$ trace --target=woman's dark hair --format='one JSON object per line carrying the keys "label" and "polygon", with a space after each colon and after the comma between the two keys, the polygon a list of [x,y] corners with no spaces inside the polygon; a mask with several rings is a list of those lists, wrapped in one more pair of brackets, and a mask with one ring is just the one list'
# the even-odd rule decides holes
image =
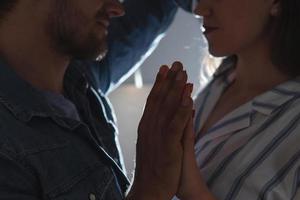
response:
{"label": "woman's dark hair", "polygon": [[0,0],[0,20],[2,20],[2,19],[5,15],[6,14],[14,7],[18,0]]}
{"label": "woman's dark hair", "polygon": [[[300,0],[279,0],[281,5],[279,16],[275,17],[272,21],[270,27],[272,28],[271,33],[271,61],[281,72],[286,74],[292,77],[300,76]],[[228,57],[223,60],[222,65],[229,62],[233,64],[237,62],[237,55],[233,55]]]}
{"label": "woman's dark hair", "polygon": [[277,66],[281,71],[294,77],[300,75],[300,50],[299,52],[300,44],[300,0],[280,0],[281,7],[280,14],[277,18],[276,21],[272,39],[271,50],[271,56],[273,64]]}

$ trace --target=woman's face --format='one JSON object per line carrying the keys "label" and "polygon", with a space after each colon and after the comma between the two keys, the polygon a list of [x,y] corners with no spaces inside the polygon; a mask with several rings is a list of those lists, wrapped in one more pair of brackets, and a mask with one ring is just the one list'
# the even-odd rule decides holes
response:
{"label": "woman's face", "polygon": [[270,36],[269,26],[272,16],[276,16],[278,12],[278,0],[200,0],[195,9],[195,14],[203,17],[204,34],[207,39],[210,53],[215,56],[227,56],[240,53],[247,50],[252,47],[266,41]]}

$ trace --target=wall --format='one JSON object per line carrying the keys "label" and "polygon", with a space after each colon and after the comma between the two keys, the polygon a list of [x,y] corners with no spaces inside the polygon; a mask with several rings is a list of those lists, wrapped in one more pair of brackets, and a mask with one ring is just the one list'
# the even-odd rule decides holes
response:
{"label": "wall", "polygon": [[115,109],[118,120],[119,136],[128,174],[128,177],[132,178],[132,172],[134,167],[135,145],[138,122],[142,114],[143,107],[149,92],[152,86],[154,79],[159,67],[163,64],[170,64],[177,60],[183,62],[189,77],[189,81],[195,84],[195,91],[200,87],[199,77],[201,62],[205,53],[206,44],[202,36],[201,29],[201,21],[195,18],[190,14],[180,10],[177,15],[174,22],[168,31],[166,37],[163,38],[159,46],[153,53],[144,63],[141,68],[144,83],[144,87],[142,89],[138,89],[134,86],[134,82],[132,77],[110,95],[110,98]]}

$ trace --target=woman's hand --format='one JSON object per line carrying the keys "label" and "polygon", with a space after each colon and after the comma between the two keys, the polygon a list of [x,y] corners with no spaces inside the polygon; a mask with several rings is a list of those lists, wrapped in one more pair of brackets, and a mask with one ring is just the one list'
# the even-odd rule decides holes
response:
{"label": "woman's hand", "polygon": [[144,113],[139,125],[138,132],[136,163],[136,168],[134,182],[127,199],[144,199],[167,200],[172,198],[178,189],[182,165],[183,150],[182,141],[184,130],[187,125],[188,121],[192,114],[193,102],[191,98],[191,93],[192,85],[187,83],[187,76],[186,72],[182,70],[182,66],[180,62],[175,62],[170,70],[167,66],[162,66],[156,80],[153,88],[148,98]]}
{"label": "woman's hand", "polygon": [[183,149],[184,147],[183,156],[183,162],[181,175],[180,184],[177,194],[177,197],[181,200],[215,200],[212,194],[207,187],[205,182],[202,177],[198,168],[195,156],[194,145],[195,141],[194,124],[193,125],[194,120],[192,116],[189,121],[185,129],[183,143]]}

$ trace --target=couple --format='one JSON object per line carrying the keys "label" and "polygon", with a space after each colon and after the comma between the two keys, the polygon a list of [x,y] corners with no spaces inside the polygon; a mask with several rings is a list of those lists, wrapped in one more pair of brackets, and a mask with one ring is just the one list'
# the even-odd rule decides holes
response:
{"label": "couple", "polygon": [[[300,199],[299,186],[300,159],[299,114],[299,67],[300,63],[296,53],[299,45],[300,4],[298,0],[199,0],[193,12],[203,18],[204,34],[208,42],[209,52],[215,56],[226,57],[215,73],[212,80],[193,102],[191,98],[192,85],[187,82],[187,76],[180,62],[175,62],[172,67],[162,66],[151,91],[139,126],[135,176],[131,188],[122,170],[122,160],[119,155],[112,112],[105,95],[128,72],[140,55],[147,51],[155,37],[164,32],[172,20],[177,8],[176,2],[168,0],[127,0],[123,5],[115,0],[25,0],[2,0],[0,4],[0,70],[0,199],[20,200],[51,199],[108,199],[148,200],[172,199],[175,195],[182,200],[204,199],[208,200],[219,199]],[[107,47],[106,40],[107,36],[110,49],[104,59]],[[124,57],[129,61],[122,66],[121,62]],[[136,47],[140,48],[140,52],[131,52]],[[97,57],[97,61],[90,60]]]}

